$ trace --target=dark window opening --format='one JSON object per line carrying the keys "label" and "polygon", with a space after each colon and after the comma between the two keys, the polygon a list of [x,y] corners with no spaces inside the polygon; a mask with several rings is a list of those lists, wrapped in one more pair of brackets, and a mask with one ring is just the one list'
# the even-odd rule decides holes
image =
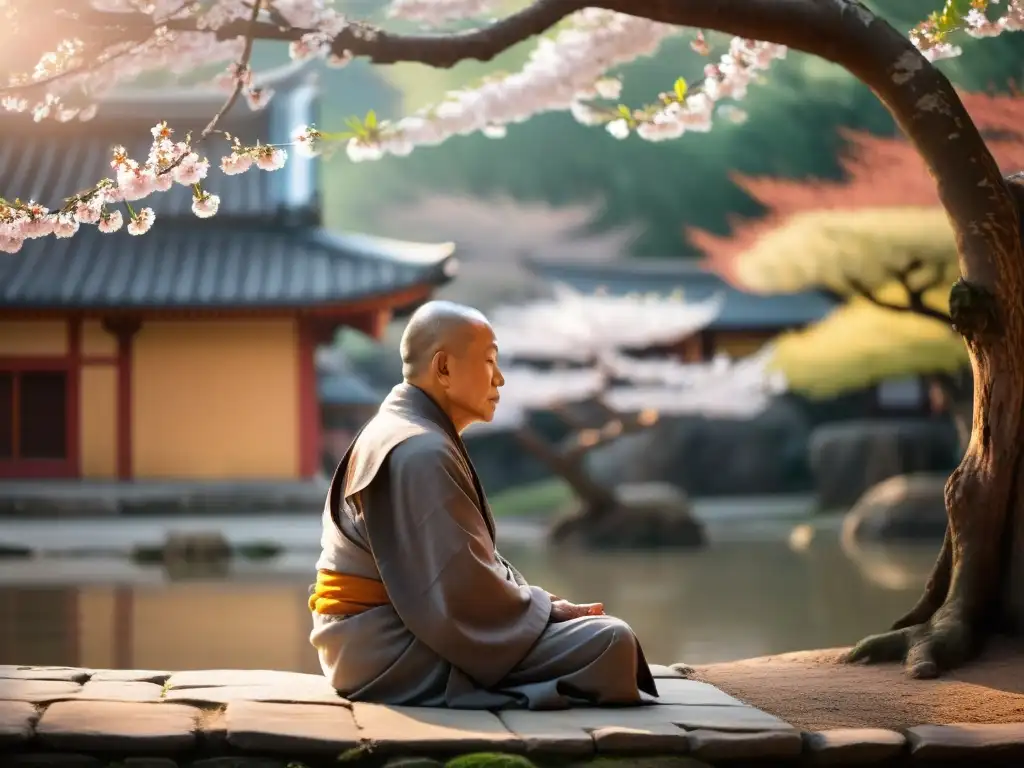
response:
{"label": "dark window opening", "polygon": [[14,374],[9,372],[0,372],[0,459],[10,459],[14,457],[15,437],[14,432],[15,428],[14,411]]}
{"label": "dark window opening", "polygon": [[0,460],[62,460],[68,458],[67,430],[67,374],[63,371],[37,371],[0,371]]}
{"label": "dark window opening", "polygon": [[59,371],[23,372],[20,376],[19,418],[20,436],[20,459],[63,459],[67,457],[66,433],[67,416],[66,411],[66,374]]}

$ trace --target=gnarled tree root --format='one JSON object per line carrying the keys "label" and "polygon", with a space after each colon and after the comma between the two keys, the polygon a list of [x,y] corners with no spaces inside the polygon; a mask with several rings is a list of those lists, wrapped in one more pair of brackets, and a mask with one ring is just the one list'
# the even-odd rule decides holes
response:
{"label": "gnarled tree root", "polygon": [[927,622],[892,630],[882,634],[866,637],[841,659],[847,663],[865,662],[870,663],[896,662],[903,661],[908,675],[913,678],[926,679],[938,677],[942,672],[958,666],[972,658],[978,650],[978,638],[970,624],[953,605],[947,604]]}
{"label": "gnarled tree root", "polygon": [[917,604],[905,615],[896,621],[890,629],[894,630],[908,628],[928,622],[942,605],[947,596],[952,575],[953,558],[950,531],[947,524],[941,549],[923,593]]}

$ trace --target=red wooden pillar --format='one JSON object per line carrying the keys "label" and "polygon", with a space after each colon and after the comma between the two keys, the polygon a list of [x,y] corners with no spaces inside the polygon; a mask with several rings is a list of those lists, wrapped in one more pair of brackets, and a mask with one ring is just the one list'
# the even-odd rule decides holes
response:
{"label": "red wooden pillar", "polygon": [[68,339],[68,355],[66,405],[66,438],[67,454],[73,477],[81,478],[81,438],[80,433],[81,411],[82,335],[82,320],[78,317],[69,318],[67,325]]}
{"label": "red wooden pillar", "polygon": [[117,457],[118,479],[124,481],[132,479],[133,475],[132,458],[132,407],[133,403],[132,386],[133,341],[142,324],[138,318],[104,319],[103,328],[117,338]]}

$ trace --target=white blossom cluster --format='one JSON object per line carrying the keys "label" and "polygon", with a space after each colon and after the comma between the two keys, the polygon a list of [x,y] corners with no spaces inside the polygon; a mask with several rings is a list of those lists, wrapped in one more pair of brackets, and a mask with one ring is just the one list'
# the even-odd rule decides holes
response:
{"label": "white blossom cluster", "polygon": [[[759,73],[768,69],[774,60],[785,58],[787,49],[783,46],[740,38],[733,38],[728,52],[721,56],[719,62],[705,66],[702,88],[680,100],[673,100],[649,118],[637,121],[636,133],[642,138],[651,141],[659,141],[677,138],[687,131],[706,132],[711,130],[713,117],[719,103],[726,99],[738,100],[744,97],[750,84]],[[608,131],[618,138],[625,138],[629,133],[630,125],[625,119],[620,118],[607,124]]]}
{"label": "white blossom cluster", "polygon": [[617,66],[654,53],[665,38],[680,31],[677,27],[600,9],[578,11],[569,18],[568,26],[553,37],[541,37],[525,66],[519,72],[487,79],[477,87],[451,93],[444,102],[390,124],[383,124],[375,137],[350,139],[348,155],[353,161],[377,159],[386,154],[405,156],[415,147],[436,145],[453,136],[482,132],[494,138],[503,137],[506,125],[523,122],[542,112],[567,110],[580,101],[596,97],[601,87],[606,98],[618,96],[618,83],[605,78],[605,73]]}
{"label": "white blossom cluster", "polygon": [[[965,14],[962,22],[964,31],[970,36],[976,38],[994,37],[1004,33],[1024,31],[1024,0],[1007,0],[1005,12],[993,19],[986,11],[979,7],[974,7]],[[927,20],[910,32],[910,39],[926,58],[932,61],[958,57],[962,54],[962,48],[936,34],[936,28],[933,22]],[[1000,6],[1003,0],[990,0],[992,5]]]}
{"label": "white blossom cluster", "polygon": [[[598,398],[620,413],[658,413],[672,415],[699,415],[739,419],[752,418],[764,410],[774,396],[786,390],[786,381],[771,369],[772,349],[767,347],[756,354],[736,361],[720,356],[708,363],[685,363],[671,357],[640,359],[625,354],[625,350],[673,345],[699,332],[715,320],[721,309],[720,298],[694,303],[654,297],[612,297],[580,294],[561,285],[554,300],[498,309],[490,314],[503,360],[512,360],[502,368],[506,380],[494,421],[479,429],[509,430],[520,426],[531,412]],[[535,365],[541,361],[549,365],[545,370]]]}
{"label": "white blossom cluster", "polygon": [[503,356],[514,358],[528,357],[576,362],[590,361],[609,349],[626,349],[673,343],[706,328],[721,312],[722,298],[718,296],[700,302],[688,303],[670,297],[640,296],[584,295],[564,285],[554,284],[554,299],[521,306],[500,307],[492,312],[491,321],[498,335]]}

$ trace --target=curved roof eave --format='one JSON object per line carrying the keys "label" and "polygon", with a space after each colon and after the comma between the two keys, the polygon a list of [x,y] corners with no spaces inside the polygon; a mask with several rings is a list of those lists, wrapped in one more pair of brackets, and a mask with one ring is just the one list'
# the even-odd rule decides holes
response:
{"label": "curved roof eave", "polygon": [[452,241],[437,243],[422,243],[348,232],[341,233],[320,230],[313,236],[325,246],[351,252],[357,252],[368,257],[424,267],[441,265],[452,257],[457,245]]}

